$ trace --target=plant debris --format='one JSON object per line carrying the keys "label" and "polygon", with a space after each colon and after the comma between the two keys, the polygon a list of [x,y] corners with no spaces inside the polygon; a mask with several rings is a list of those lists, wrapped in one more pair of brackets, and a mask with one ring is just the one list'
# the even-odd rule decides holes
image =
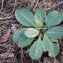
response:
{"label": "plant debris", "polygon": [[[63,0],[0,0],[0,63],[47,63],[45,62],[50,63],[52,62],[53,63],[63,63],[63,40],[59,41],[60,47],[60,52],[58,56],[56,58],[52,58],[48,57],[47,52],[43,54],[43,55],[38,61],[34,61],[31,59],[30,58],[27,51],[27,53],[25,53],[28,49],[29,51],[29,47],[25,48],[22,50],[21,49],[17,47],[17,44],[13,44],[12,41],[12,37],[13,33],[17,30],[15,29],[19,29],[24,28],[24,26],[19,24],[15,18],[14,15],[16,9],[22,7],[26,8],[30,10],[34,13],[35,13],[38,8],[42,8],[46,9],[47,13],[48,13],[53,10],[57,10],[58,11],[63,12]],[[10,24],[18,24],[19,25],[18,28],[15,27]],[[63,21],[61,24],[62,27],[63,23]],[[8,55],[6,58],[7,53]],[[46,56],[47,59],[45,59]],[[9,50],[10,47],[10,52]],[[12,28],[12,32],[11,30]],[[2,60],[1,58],[2,56]],[[52,60],[50,60],[51,58]],[[53,62],[51,61],[53,60]],[[45,5],[46,4],[48,5]],[[54,60],[55,59],[55,62]]]}
{"label": "plant debris", "polygon": [[3,43],[7,41],[9,37],[11,30],[12,29],[9,29],[6,34],[5,34],[1,37],[0,38],[0,42],[4,42]]}
{"label": "plant debris", "polygon": [[2,54],[0,54],[1,59],[2,58],[10,58],[11,56],[11,58],[15,56],[13,55],[15,54],[6,52]]}

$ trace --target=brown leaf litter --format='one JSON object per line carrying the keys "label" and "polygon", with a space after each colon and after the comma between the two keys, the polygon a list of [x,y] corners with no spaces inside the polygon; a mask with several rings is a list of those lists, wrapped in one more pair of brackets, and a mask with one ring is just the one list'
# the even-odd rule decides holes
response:
{"label": "brown leaf litter", "polygon": [[5,34],[1,37],[0,38],[0,42],[4,42],[3,43],[7,41],[9,37],[11,30],[12,29],[9,29],[6,34]]}

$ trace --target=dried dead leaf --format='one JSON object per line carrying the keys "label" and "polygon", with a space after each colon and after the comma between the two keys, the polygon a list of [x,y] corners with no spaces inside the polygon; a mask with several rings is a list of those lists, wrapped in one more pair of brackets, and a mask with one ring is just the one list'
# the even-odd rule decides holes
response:
{"label": "dried dead leaf", "polygon": [[14,55],[15,54],[6,52],[2,54],[0,54],[1,59],[2,58],[7,58],[14,57]]}
{"label": "dried dead leaf", "polygon": [[60,12],[63,12],[63,9],[61,9]]}
{"label": "dried dead leaf", "polygon": [[51,7],[53,4],[54,3],[50,0],[50,2],[48,2],[48,7]]}
{"label": "dried dead leaf", "polygon": [[8,40],[11,30],[12,29],[9,29],[6,34],[5,34],[1,37],[0,38],[0,42],[6,42]]}
{"label": "dried dead leaf", "polygon": [[43,1],[39,1],[41,2],[38,2],[38,6],[40,7],[44,4]]}

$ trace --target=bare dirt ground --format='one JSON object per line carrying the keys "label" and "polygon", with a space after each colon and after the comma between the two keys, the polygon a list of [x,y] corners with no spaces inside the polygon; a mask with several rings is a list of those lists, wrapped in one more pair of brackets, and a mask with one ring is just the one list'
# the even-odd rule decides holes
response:
{"label": "bare dirt ground", "polygon": [[[58,11],[63,12],[63,0],[0,0],[0,63],[63,63],[63,41],[62,39],[60,43],[59,41],[60,47],[60,52],[58,56],[54,58],[49,57],[47,52],[43,54],[43,55],[39,60],[35,61],[34,61],[29,57],[28,53],[29,47],[22,49],[17,47],[17,43],[13,43],[12,40],[12,36],[14,32],[18,29],[20,29],[24,27],[25,26],[23,26],[16,21],[18,20],[16,20],[14,15],[15,11],[18,7],[22,7],[26,8],[30,10],[34,13],[35,13],[38,8],[44,8],[47,12],[47,13],[53,10],[57,10]],[[63,26],[63,22],[59,25]]]}

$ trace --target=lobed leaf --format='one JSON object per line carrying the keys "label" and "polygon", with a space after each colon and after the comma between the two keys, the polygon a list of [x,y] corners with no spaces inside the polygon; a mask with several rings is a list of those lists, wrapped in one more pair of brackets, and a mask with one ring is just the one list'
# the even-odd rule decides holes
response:
{"label": "lobed leaf", "polygon": [[63,13],[57,11],[53,11],[51,12],[47,15],[46,20],[45,22],[47,26],[53,26],[61,23],[63,19]]}
{"label": "lobed leaf", "polygon": [[38,60],[41,56],[43,52],[42,44],[42,40],[39,38],[38,40],[34,42],[29,51],[29,56],[34,60]]}
{"label": "lobed leaf", "polygon": [[63,38],[63,27],[59,26],[55,26],[57,27],[53,27],[45,32],[46,35],[51,39],[59,39]]}
{"label": "lobed leaf", "polygon": [[43,44],[43,48],[47,51],[49,52],[49,56],[54,57],[58,55],[59,53],[59,45],[50,41],[48,37],[44,34]]}
{"label": "lobed leaf", "polygon": [[27,28],[24,33],[25,36],[29,38],[33,38],[37,36],[38,34],[39,36],[39,31],[37,29],[33,28]]}

